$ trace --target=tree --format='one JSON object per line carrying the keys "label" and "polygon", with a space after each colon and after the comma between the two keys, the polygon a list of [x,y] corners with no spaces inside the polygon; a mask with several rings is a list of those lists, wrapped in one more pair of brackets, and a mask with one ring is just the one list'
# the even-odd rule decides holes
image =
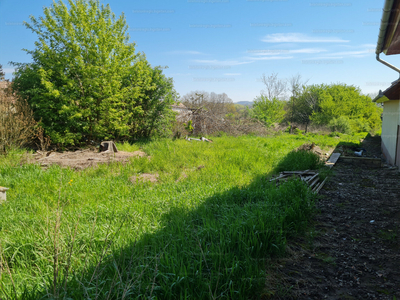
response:
{"label": "tree", "polygon": [[[294,75],[290,78],[288,80],[289,87],[291,95],[290,98],[290,107],[291,111],[290,118],[291,123],[296,122],[296,116],[295,112],[296,112],[298,108],[297,107],[298,105],[297,100],[302,93],[303,89],[304,90],[308,80],[303,80],[301,75],[299,74],[295,74],[297,75]],[[292,134],[293,130],[293,124],[290,128],[290,131]]]}
{"label": "tree", "polygon": [[19,94],[26,99],[33,109],[36,119],[40,121],[46,132],[50,135],[53,142],[64,144],[74,144],[105,139],[126,139],[134,137],[148,137],[157,132],[172,115],[170,104],[177,98],[173,86],[172,79],[165,77],[159,67],[152,68],[143,53],[135,53],[135,44],[129,42],[128,27],[123,14],[117,19],[108,6],[100,5],[99,0],[68,0],[68,7],[61,0],[44,9],[44,16],[37,19],[33,16],[30,17],[31,23],[25,23],[26,27],[38,35],[34,50],[24,50],[31,55],[34,63],[26,64],[13,63],[16,67],[15,87]]}
{"label": "tree", "polygon": [[317,113],[319,109],[318,94],[316,90],[315,86],[303,86],[301,90],[296,90],[295,93],[296,97],[292,97],[287,107],[288,113],[292,122],[299,123],[305,125],[305,131],[307,134],[308,127],[311,121],[313,114]]}
{"label": "tree", "polygon": [[5,73],[4,73],[2,65],[0,63],[0,81],[3,81],[5,78]]}
{"label": "tree", "polygon": [[261,80],[264,84],[266,89],[261,92],[261,93],[267,97],[267,99],[274,99],[274,98],[278,99],[286,92],[287,88],[287,82],[288,81],[277,78],[278,74],[276,73],[272,73],[271,75],[267,76],[264,74],[262,75]]}
{"label": "tree", "polygon": [[280,123],[284,119],[285,113],[284,106],[285,108],[285,102],[276,98],[269,100],[266,96],[262,95],[254,100],[253,106],[252,113],[254,117],[262,122],[268,127],[272,126],[275,123]]}
{"label": "tree", "polygon": [[381,125],[381,121],[380,117],[382,109],[375,105],[370,97],[362,94],[359,88],[351,85],[339,84],[323,85],[319,85],[315,86],[315,89],[318,94],[318,102],[319,110],[314,113],[311,120],[317,124],[322,124],[327,125],[333,120],[344,116],[349,119],[353,131],[369,131],[369,129],[376,129]]}
{"label": "tree", "polygon": [[342,132],[359,131],[367,131],[379,128],[381,122],[380,117],[381,109],[374,104],[369,96],[362,95],[360,89],[356,87],[343,84],[320,84],[316,85],[304,86],[293,95],[288,105],[288,115],[291,121],[306,125],[306,131],[308,125],[312,122],[317,125],[329,126],[332,128],[343,128]]}
{"label": "tree", "polygon": [[193,133],[197,134],[201,133],[206,134],[210,134],[217,131],[230,131],[230,125],[227,117],[230,108],[232,104],[232,100],[224,93],[220,94],[204,92],[205,91],[192,91],[183,96],[180,100],[185,106],[192,110],[191,118],[192,118],[194,128]]}
{"label": "tree", "polygon": [[228,97],[226,93],[218,94],[213,92],[209,93],[204,91],[192,91],[181,97],[180,101],[186,106],[190,108],[197,109],[201,107],[218,114],[223,114],[227,113],[229,105],[232,105],[232,100]]}

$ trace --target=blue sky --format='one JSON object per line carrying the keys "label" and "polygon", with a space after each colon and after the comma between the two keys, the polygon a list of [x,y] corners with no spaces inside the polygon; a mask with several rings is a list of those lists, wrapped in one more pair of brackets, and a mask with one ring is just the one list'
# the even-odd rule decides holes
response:
{"label": "blue sky", "polygon": [[[112,10],[117,16],[123,12],[130,28],[129,32],[131,41],[136,43],[137,51],[144,52],[152,65],[168,66],[163,73],[174,79],[175,88],[181,96],[195,90],[220,93],[226,93],[234,102],[254,100],[263,88],[260,78],[264,74],[278,73],[279,78],[288,78],[299,73],[308,84],[333,83],[344,83],[357,86],[366,94],[383,90],[399,77],[397,73],[375,60],[375,51],[384,0],[329,1],[277,0],[183,0],[177,1],[143,0],[139,1],[103,0],[102,3],[109,3]],[[6,78],[11,79],[13,70],[8,62],[30,62],[30,57],[22,49],[33,49],[36,36],[21,23],[29,20],[29,15],[41,16],[44,6],[51,6],[52,0],[0,0],[0,62],[6,72]],[[386,57],[383,53],[380,57],[399,67],[400,57],[394,56]]]}

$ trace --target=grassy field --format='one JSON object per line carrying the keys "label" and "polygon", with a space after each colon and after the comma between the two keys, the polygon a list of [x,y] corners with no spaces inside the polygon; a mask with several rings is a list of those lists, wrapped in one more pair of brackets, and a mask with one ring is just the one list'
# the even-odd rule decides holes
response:
{"label": "grassy field", "polygon": [[[315,135],[284,135],[268,137],[227,137],[213,138],[214,143],[161,140],[133,144],[118,145],[119,150],[130,151],[141,149],[151,157],[136,158],[126,165],[114,163],[77,172],[53,166],[45,170],[34,164],[19,164],[23,153],[16,151],[5,157],[0,157],[0,185],[8,187],[7,201],[0,206],[0,299],[161,299],[245,299],[265,293],[265,257],[283,253],[286,239],[304,230],[313,211],[315,198],[300,181],[291,181],[277,188],[269,184],[267,178],[279,164],[283,164],[290,151],[307,142],[314,142],[322,148],[333,147],[340,142],[358,142],[362,135],[334,137]],[[131,182],[130,177],[144,173],[159,174],[157,183]]]}

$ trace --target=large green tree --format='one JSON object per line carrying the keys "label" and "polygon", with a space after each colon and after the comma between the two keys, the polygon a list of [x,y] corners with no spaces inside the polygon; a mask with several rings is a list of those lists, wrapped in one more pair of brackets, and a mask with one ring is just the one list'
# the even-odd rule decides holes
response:
{"label": "large green tree", "polygon": [[37,120],[41,120],[42,125],[53,142],[64,144],[78,144],[86,141],[108,139],[125,139],[135,137],[147,137],[157,132],[161,132],[167,120],[173,116],[170,107],[176,96],[171,78],[165,77],[160,67],[153,67],[148,63],[144,54],[135,52],[135,44],[129,41],[128,28],[124,15],[116,18],[109,6],[100,5],[99,0],[69,0],[66,5],[61,0],[44,9],[44,15],[37,19],[32,15],[29,23],[24,24],[38,36],[34,50],[24,50],[32,56],[33,62],[28,64],[14,64],[17,68],[14,80],[16,89],[30,104]]}
{"label": "large green tree", "polygon": [[288,106],[289,111],[288,114],[294,122],[296,122],[307,125],[311,122],[318,125],[326,125],[347,122],[352,131],[368,131],[372,129],[378,129],[381,124],[380,115],[382,109],[375,105],[370,97],[362,94],[360,89],[352,85],[340,84],[321,84],[317,85],[304,86],[300,93],[296,97],[292,97]]}

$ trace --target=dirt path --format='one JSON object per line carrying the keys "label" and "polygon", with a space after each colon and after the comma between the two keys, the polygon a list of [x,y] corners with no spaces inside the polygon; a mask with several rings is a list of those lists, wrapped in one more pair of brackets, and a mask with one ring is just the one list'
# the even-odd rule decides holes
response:
{"label": "dirt path", "polygon": [[64,167],[69,167],[76,170],[81,170],[86,168],[95,166],[99,164],[104,164],[113,162],[117,162],[126,163],[133,157],[143,157],[147,155],[143,151],[127,152],[123,151],[113,152],[99,152],[93,149],[86,149],[84,150],[80,150],[73,152],[44,152],[38,151],[34,156],[35,161],[45,168],[55,164]]}
{"label": "dirt path", "polygon": [[339,160],[329,181],[321,191],[317,206],[320,211],[315,218],[315,227],[303,237],[288,245],[288,250],[290,257],[271,261],[271,270],[274,277],[267,280],[267,290],[274,291],[274,296],[267,299],[400,299],[400,176],[398,170],[386,167],[378,169],[348,165],[343,163]]}

